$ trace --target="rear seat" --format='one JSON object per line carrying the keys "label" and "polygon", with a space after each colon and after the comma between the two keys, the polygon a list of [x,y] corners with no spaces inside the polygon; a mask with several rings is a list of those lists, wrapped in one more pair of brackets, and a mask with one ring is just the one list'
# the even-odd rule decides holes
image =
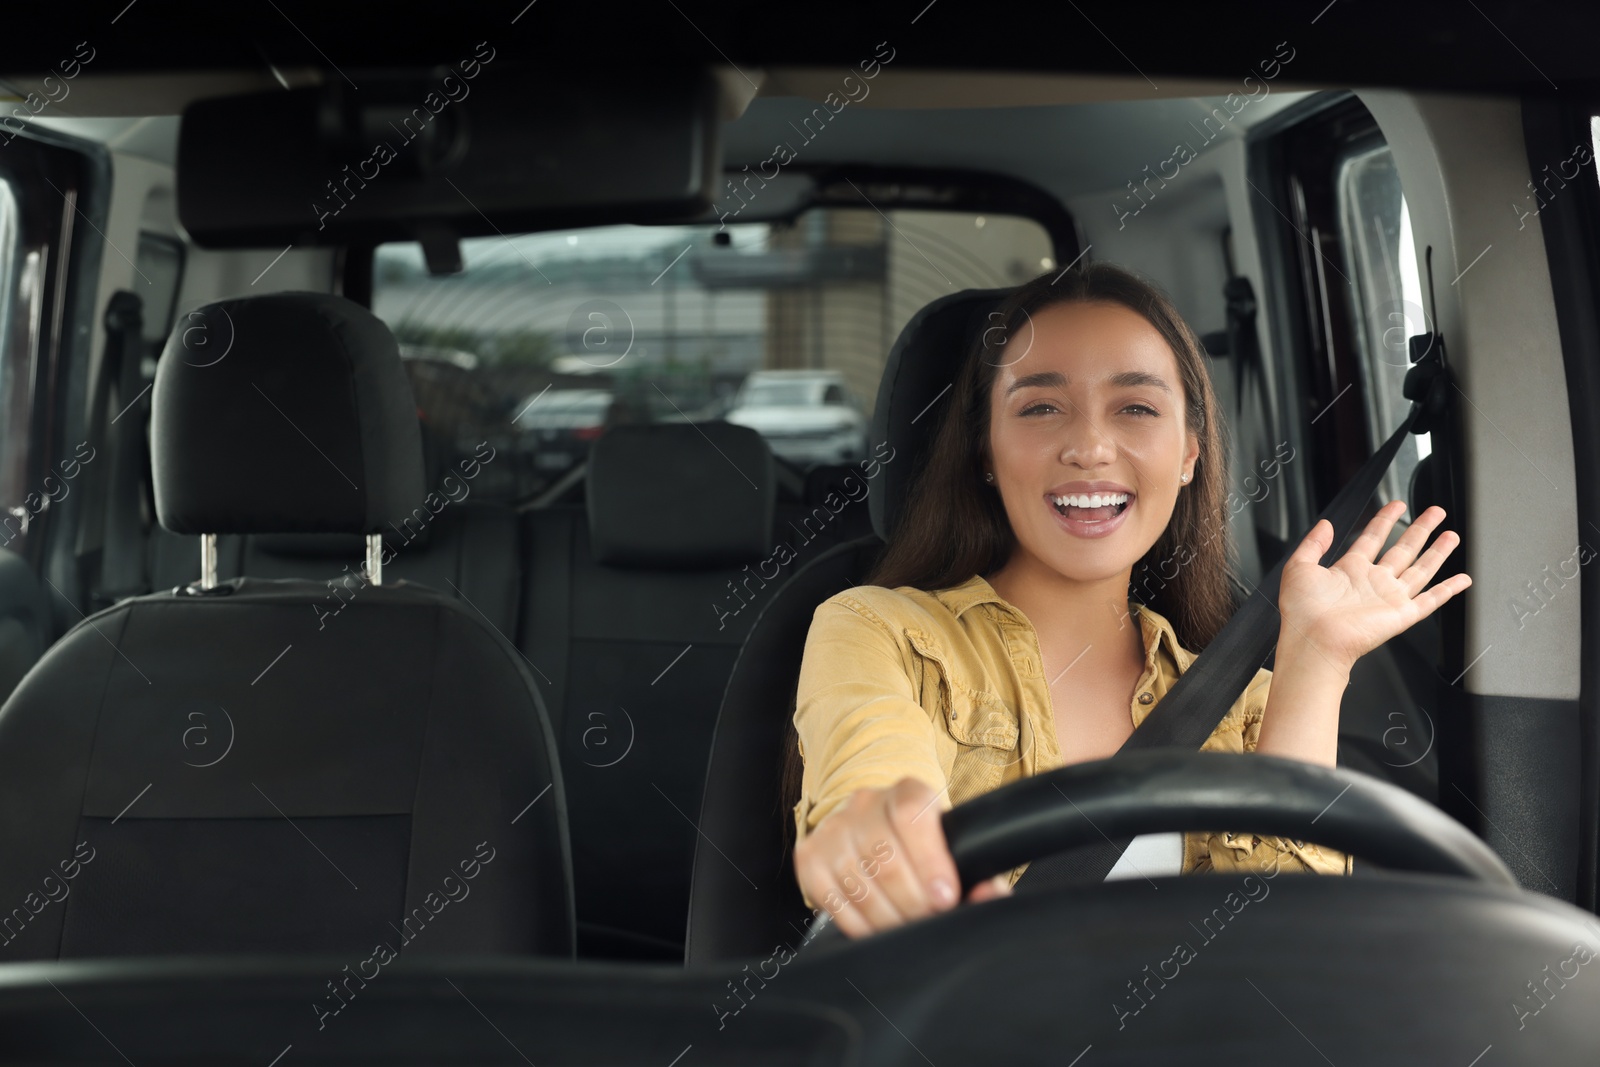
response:
{"label": "rear seat", "polygon": [[580,956],[681,960],[698,814],[714,724],[733,664],[758,612],[798,566],[842,540],[867,508],[864,499],[829,508],[777,501],[774,461],[765,440],[748,427],[713,423],[614,426],[593,445],[584,504],[540,508],[527,513],[526,577],[520,643],[539,677],[555,730],[569,806]]}

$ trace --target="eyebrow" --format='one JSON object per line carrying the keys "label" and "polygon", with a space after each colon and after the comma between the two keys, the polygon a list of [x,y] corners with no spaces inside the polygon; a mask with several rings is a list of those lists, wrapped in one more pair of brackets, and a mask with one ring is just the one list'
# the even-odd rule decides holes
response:
{"label": "eyebrow", "polygon": [[[1159,376],[1145,371],[1124,371],[1111,375],[1109,380],[1112,385],[1125,388],[1134,387],[1146,387],[1157,388],[1169,393],[1171,389],[1165,380]],[[1007,396],[1016,391],[1031,387],[1049,387],[1064,388],[1068,383],[1068,378],[1059,372],[1053,371],[1042,371],[1023,376],[1015,380],[1006,392]]]}

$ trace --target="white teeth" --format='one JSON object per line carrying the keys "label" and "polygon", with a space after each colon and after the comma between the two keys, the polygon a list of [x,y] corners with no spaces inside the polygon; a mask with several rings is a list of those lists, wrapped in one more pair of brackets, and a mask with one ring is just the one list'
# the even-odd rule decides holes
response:
{"label": "white teeth", "polygon": [[1096,508],[1108,506],[1125,504],[1129,499],[1129,493],[1097,493],[1095,494],[1071,494],[1052,498],[1056,505],[1085,508]]}

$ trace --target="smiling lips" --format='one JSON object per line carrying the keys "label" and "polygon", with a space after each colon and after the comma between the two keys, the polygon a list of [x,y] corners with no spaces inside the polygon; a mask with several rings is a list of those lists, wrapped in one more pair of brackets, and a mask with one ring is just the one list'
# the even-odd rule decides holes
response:
{"label": "smiling lips", "polygon": [[1060,526],[1068,533],[1078,537],[1095,538],[1107,536],[1119,527],[1134,504],[1136,495],[1124,485],[1107,482],[1073,482],[1056,487],[1044,497]]}

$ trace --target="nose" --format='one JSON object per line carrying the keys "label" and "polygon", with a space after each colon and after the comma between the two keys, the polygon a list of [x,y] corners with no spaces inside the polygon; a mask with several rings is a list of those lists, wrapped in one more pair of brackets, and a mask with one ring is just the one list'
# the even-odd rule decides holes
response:
{"label": "nose", "polygon": [[1080,413],[1067,421],[1059,459],[1064,463],[1088,469],[1109,465],[1116,457],[1115,442],[1105,428],[1099,425],[1098,421]]}

